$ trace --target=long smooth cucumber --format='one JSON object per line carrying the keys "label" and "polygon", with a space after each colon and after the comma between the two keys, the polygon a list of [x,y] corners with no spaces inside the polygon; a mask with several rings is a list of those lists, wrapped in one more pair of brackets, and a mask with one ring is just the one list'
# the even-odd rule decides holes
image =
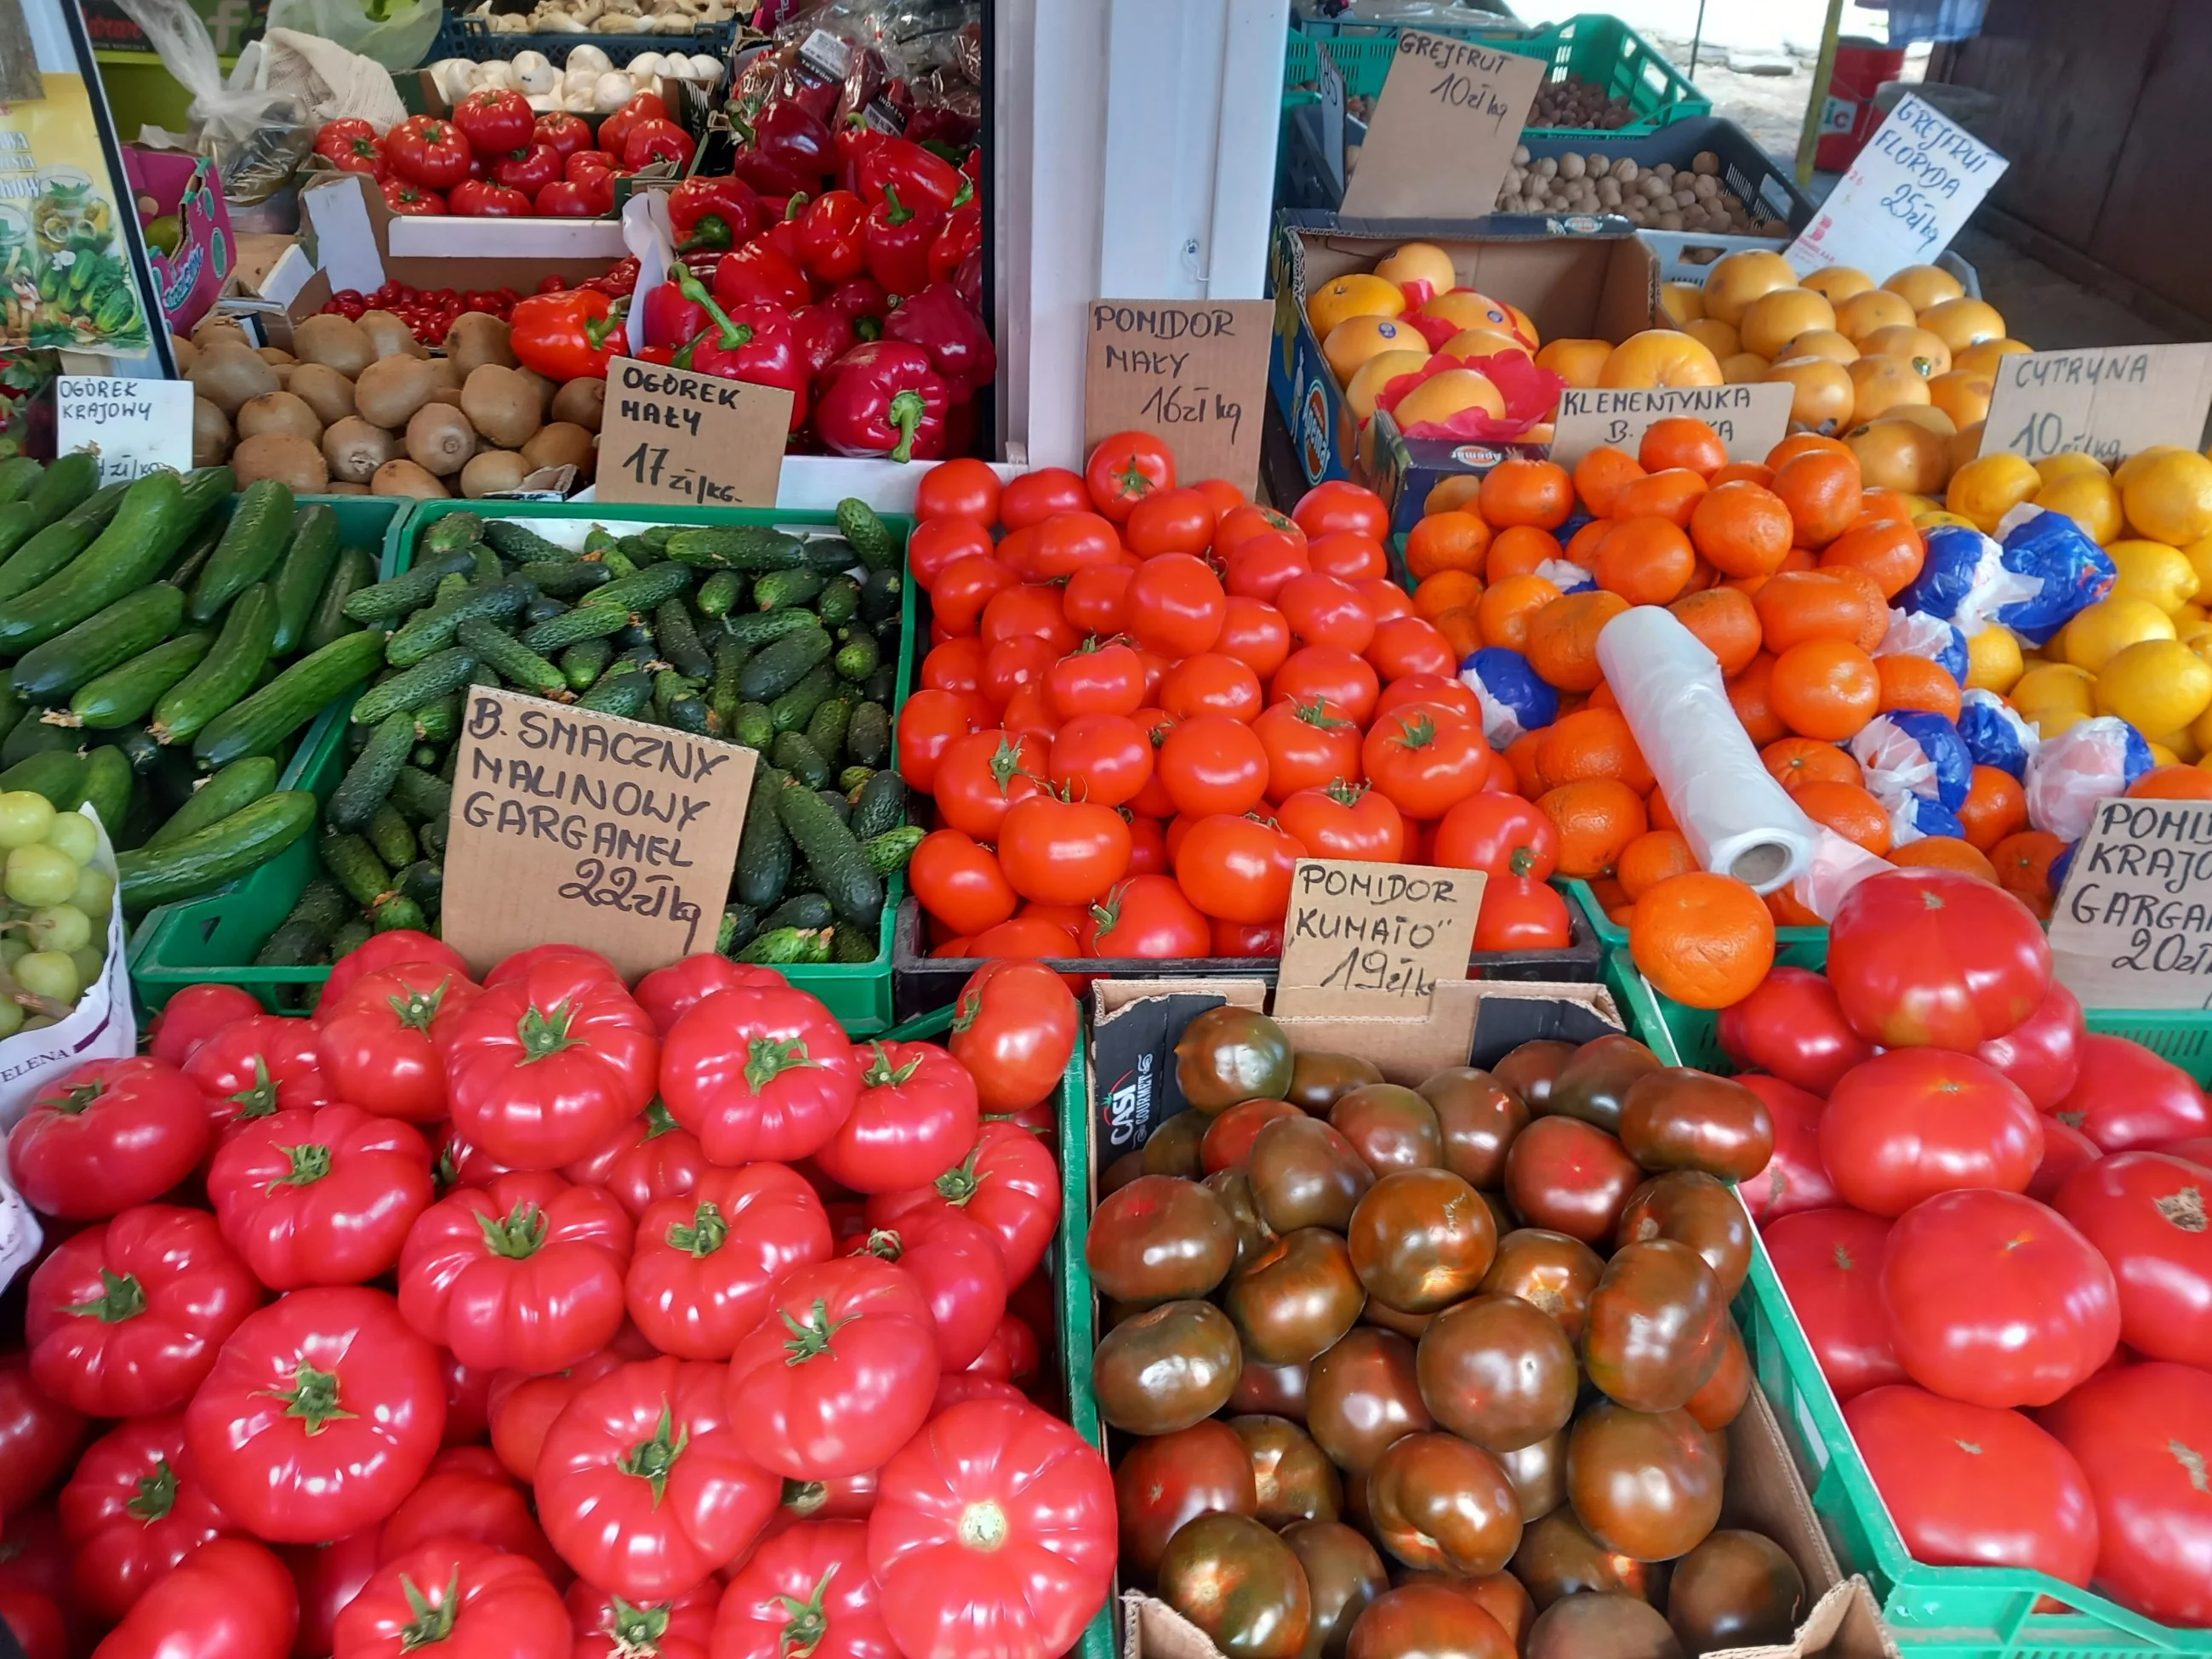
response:
{"label": "long smooth cucumber", "polygon": [[203,830],[273,792],[280,772],[273,757],[257,756],[232,763],[204,780],[167,819],[150,834],[144,846],[149,849],[166,845]]}

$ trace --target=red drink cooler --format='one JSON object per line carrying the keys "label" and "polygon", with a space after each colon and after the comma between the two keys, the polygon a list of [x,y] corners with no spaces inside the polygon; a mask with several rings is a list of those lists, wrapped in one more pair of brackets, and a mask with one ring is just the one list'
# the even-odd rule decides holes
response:
{"label": "red drink cooler", "polygon": [[1823,111],[1815,161],[1816,167],[1822,171],[1841,171],[1850,165],[1882,118],[1874,99],[1880,84],[1899,78],[1905,61],[1905,50],[1859,37],[1844,37],[1838,40],[1832,82]]}

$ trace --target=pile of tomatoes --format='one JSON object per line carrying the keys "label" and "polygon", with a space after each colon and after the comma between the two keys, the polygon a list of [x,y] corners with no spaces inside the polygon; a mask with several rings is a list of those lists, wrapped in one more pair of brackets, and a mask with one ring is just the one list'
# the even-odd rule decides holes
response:
{"label": "pile of tomatoes", "polygon": [[478,311],[507,320],[521,296],[510,288],[493,290],[418,289],[405,284],[389,282],[370,293],[350,289],[337,290],[320,308],[323,313],[342,315],[356,321],[370,309],[386,311],[406,323],[416,340],[429,346],[442,343],[459,316]]}
{"label": "pile of tomatoes", "polygon": [[1099,444],[1083,473],[1044,467],[1004,484],[981,462],[948,462],[921,481],[908,568],[932,602],[931,647],[897,725],[898,767],[908,785],[932,801],[938,828],[916,848],[908,872],[939,956],[1175,957],[1278,955],[1292,866],[1300,856],[1457,866],[1488,872],[1476,950],[1565,947],[1571,935],[1566,904],[1545,882],[1557,862],[1558,830],[1516,793],[1515,770],[1486,741],[1482,704],[1457,678],[1458,654],[1389,575],[1386,508],[1370,491],[1340,482],[1318,485],[1285,518],[1217,478],[1179,486],[1173,455],[1158,437],[1130,431]]}
{"label": "pile of tomatoes", "polygon": [[1800,1568],[1763,1534],[1722,1528],[1726,1430],[1747,1402],[1753,1378],[1728,1304],[1748,1273],[1753,1237],[1730,1182],[1755,1182],[1774,1152],[1773,1127],[1759,1096],[1739,1083],[1661,1062],[1631,1036],[1524,1043],[1487,1070],[1454,1067],[1406,1089],[1352,1054],[1294,1052],[1281,1025],[1253,1011],[1218,1007],[1190,1021],[1176,1047],[1176,1077],[1188,1106],[1103,1173],[1085,1256],[1112,1312],[1092,1370],[1102,1417],[1133,1438],[1117,1468],[1122,1571],[1195,1621],[1223,1652],[1268,1659],[1329,1651],[1359,1658],[1700,1653],[1789,1641],[1808,1601]]}
{"label": "pile of tomatoes", "polygon": [[2029,1567],[2099,1591],[2169,1625],[2212,1626],[2212,1500],[2196,1449],[2212,1445],[2212,1249],[2203,1194],[2212,1188],[2212,1110],[2188,1074],[2127,1038],[2087,1032],[2080,1003],[2052,977],[2048,945],[2033,915],[2014,896],[1959,872],[1925,869],[1881,874],[1856,887],[1834,916],[1825,975],[1784,965],[1719,1019],[1720,1042],[1772,1115],[1777,1147],[1771,1170],[1742,1187],[1796,1315],[1907,1547],[1931,1565]]}
{"label": "pile of tomatoes", "polygon": [[9,1138],[11,1175],[61,1241],[29,1275],[25,1352],[0,1360],[0,1499],[16,1555],[0,1567],[0,1613],[32,1659],[196,1653],[246,1659],[433,1653],[515,1659],[689,1659],[969,1652],[985,1626],[997,1652],[1053,1659],[1071,1647],[1108,1595],[1115,1566],[1112,1480],[1098,1451],[1024,1395],[1043,1386],[1036,1326],[1052,1304],[1038,1267],[1060,1216],[1059,1172],[1038,1134],[1078,1036],[1073,999],[1041,965],[998,963],[964,988],[950,1044],[850,1042],[821,1003],[769,969],[694,956],[627,986],[602,957],[561,945],[520,952],[477,982],[438,940],[395,932],[345,958],[312,1020],[270,1017],[234,988],[192,987],[168,1004],[145,1056],[83,1064],[46,1089]]}

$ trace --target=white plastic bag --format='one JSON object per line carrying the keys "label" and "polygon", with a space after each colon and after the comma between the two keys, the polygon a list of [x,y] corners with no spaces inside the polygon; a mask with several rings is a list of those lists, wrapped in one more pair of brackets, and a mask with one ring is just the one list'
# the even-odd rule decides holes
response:
{"label": "white plastic bag", "polygon": [[[388,70],[373,59],[331,41],[278,27],[246,49],[259,54],[253,82],[301,103],[317,127],[342,118],[367,119],[380,136],[408,113]],[[247,55],[242,54],[231,79],[235,86],[247,68]]]}
{"label": "white plastic bag", "polygon": [[[199,143],[175,147],[200,149],[222,159],[268,126],[291,126],[304,119],[304,112],[283,94],[246,85],[234,90],[227,84],[206,26],[185,0],[118,0],[118,3],[144,33],[168,72],[191,94],[188,112]],[[152,143],[169,140],[171,137],[149,129]]]}
{"label": "white plastic bag", "polygon": [[2154,761],[2144,738],[2132,726],[2115,717],[2105,716],[2081,721],[2040,744],[2026,763],[2025,794],[2030,823],[2070,842],[2078,840],[2088,827],[2099,800],[2124,794],[2131,783],[2151,768]]}
{"label": "white plastic bag", "polygon": [[409,70],[421,64],[434,41],[444,11],[438,0],[270,0],[268,28],[292,30],[333,42],[393,70]]}

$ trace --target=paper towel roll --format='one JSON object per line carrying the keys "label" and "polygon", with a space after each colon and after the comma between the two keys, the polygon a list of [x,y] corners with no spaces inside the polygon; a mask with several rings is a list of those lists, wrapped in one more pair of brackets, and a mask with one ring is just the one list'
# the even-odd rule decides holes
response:
{"label": "paper towel roll", "polygon": [[1817,843],[1817,829],[1765,769],[1727,696],[1716,658],[1671,613],[1655,606],[1637,606],[1613,618],[1601,633],[1596,651],[1600,665],[1682,833],[1702,869],[1732,875],[1764,894],[1788,883],[1808,863]]}

